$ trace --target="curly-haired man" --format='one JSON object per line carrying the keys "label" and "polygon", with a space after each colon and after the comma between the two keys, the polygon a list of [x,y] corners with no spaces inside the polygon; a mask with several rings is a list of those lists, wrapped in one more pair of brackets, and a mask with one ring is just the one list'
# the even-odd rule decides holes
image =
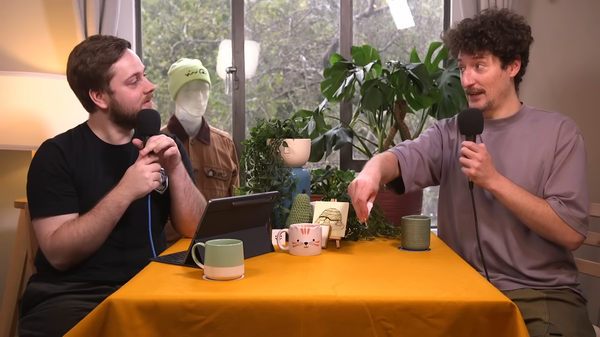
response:
{"label": "curly-haired man", "polygon": [[[359,218],[368,217],[367,202],[373,201],[380,185],[391,184],[400,192],[407,192],[433,185],[440,185],[438,220],[440,238],[499,289],[519,307],[531,336],[595,336],[578,280],[578,271],[571,252],[579,247],[587,234],[588,195],[586,153],[583,137],[575,123],[564,115],[535,108],[522,103],[518,96],[518,90],[529,61],[529,51],[533,40],[530,27],[522,17],[506,9],[490,9],[462,21],[441,35],[453,58],[457,58],[462,83],[470,107],[480,109],[484,116],[484,130],[476,142],[465,141],[458,130],[457,117],[439,121],[415,140],[404,142],[370,160],[348,189]],[[466,177],[475,184],[473,190],[477,211],[480,241],[476,235],[470,192]]]}

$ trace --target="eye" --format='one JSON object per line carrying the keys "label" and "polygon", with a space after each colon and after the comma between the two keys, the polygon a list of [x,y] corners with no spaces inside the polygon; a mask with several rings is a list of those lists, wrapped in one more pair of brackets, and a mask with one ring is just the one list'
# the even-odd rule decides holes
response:
{"label": "eye", "polygon": [[463,73],[465,69],[465,67],[463,66],[459,66],[458,68],[460,73]]}

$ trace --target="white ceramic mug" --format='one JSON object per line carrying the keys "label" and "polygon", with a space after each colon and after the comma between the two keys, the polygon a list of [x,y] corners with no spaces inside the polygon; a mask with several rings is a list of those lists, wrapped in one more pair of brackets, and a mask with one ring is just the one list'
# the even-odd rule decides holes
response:
{"label": "white ceramic mug", "polygon": [[[192,257],[195,262],[200,268],[204,269],[204,276],[209,279],[214,280],[232,280],[241,278],[244,274],[245,270],[244,263],[243,241],[236,239],[215,239],[210,240],[205,243],[199,242],[194,245],[192,249]],[[204,264],[201,263],[196,255],[196,247],[203,246],[205,250]]]}
{"label": "white ceramic mug", "polygon": [[310,256],[319,255],[322,249],[321,245],[322,237],[322,230],[321,225],[305,223],[303,224],[292,224],[289,229],[283,229],[279,232],[279,236],[284,235],[287,231],[289,239],[288,246],[284,246],[280,243],[280,239],[276,241],[280,249],[289,250],[291,255],[302,256]]}

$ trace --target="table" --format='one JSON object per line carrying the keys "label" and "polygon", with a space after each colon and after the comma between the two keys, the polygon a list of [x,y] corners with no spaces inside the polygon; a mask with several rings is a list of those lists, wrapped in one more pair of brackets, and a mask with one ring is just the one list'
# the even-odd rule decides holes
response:
{"label": "table", "polygon": [[[432,234],[430,252],[409,252],[398,250],[399,240],[379,239],[372,241],[346,242],[338,250],[331,245],[319,256],[299,257],[280,250],[245,260],[246,273],[244,280],[221,282],[202,280],[203,270],[152,262],[130,281],[108,298],[67,334],[67,336],[262,336],[472,336],[529,336],[516,305],[489,283],[436,236]],[[182,239],[164,253],[185,250],[189,244],[189,239]]]}

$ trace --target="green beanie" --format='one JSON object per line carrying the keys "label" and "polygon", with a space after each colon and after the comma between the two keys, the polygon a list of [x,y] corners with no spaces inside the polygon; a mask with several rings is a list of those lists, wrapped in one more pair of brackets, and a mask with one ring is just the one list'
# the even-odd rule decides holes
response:
{"label": "green beanie", "polygon": [[196,59],[182,58],[173,63],[168,71],[169,81],[168,88],[172,98],[174,101],[182,86],[187,83],[194,80],[201,80],[211,84],[210,76],[207,69],[203,66],[202,62]]}

